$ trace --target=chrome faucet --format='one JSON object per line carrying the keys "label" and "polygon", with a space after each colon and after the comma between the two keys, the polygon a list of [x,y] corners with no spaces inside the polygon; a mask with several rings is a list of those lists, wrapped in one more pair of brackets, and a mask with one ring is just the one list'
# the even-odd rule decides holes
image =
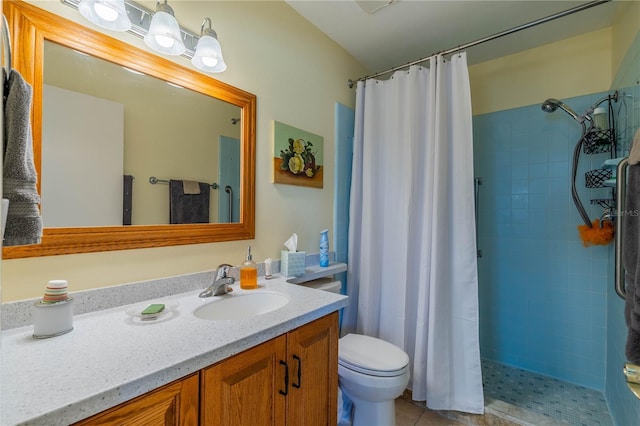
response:
{"label": "chrome faucet", "polygon": [[216,276],[213,283],[206,289],[199,294],[199,298],[204,298],[213,296],[217,296],[231,292],[233,288],[227,287],[235,282],[235,278],[228,276],[230,269],[234,266],[227,264],[222,264],[217,267]]}

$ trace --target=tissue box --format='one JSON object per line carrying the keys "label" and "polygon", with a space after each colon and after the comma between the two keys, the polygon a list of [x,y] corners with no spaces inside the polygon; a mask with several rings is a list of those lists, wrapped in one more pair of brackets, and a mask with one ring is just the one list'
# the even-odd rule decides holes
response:
{"label": "tissue box", "polygon": [[283,250],[281,253],[281,259],[280,270],[281,274],[287,277],[296,277],[301,276],[305,274],[306,252],[302,251],[292,252]]}

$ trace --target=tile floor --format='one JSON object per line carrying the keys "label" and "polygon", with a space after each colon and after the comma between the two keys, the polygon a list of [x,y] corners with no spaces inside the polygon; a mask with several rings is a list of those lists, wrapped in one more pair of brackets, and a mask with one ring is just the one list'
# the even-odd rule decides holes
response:
{"label": "tile floor", "polygon": [[533,373],[487,360],[482,360],[484,394],[485,398],[492,398],[506,402],[556,420],[564,424],[592,426],[609,426],[613,424],[605,401],[601,392],[565,382],[554,378]]}
{"label": "tile floor", "polygon": [[[486,404],[484,416],[476,416],[453,412],[441,414],[425,408],[423,404],[413,402],[408,392],[396,400],[396,426],[455,425],[534,425],[538,426],[563,425],[590,426],[611,426],[612,421],[602,394],[596,391],[530,372],[490,361],[482,360],[484,396]],[[459,422],[446,417],[456,418]]]}
{"label": "tile floor", "polygon": [[461,425],[463,424],[442,416],[436,412],[425,408],[402,397],[400,397],[395,401],[396,415],[396,426],[438,426]]}

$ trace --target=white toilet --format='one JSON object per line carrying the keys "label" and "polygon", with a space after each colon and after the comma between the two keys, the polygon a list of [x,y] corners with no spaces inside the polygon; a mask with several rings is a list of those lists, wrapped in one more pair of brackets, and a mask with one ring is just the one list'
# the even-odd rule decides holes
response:
{"label": "white toilet", "polygon": [[[405,352],[393,344],[377,338],[356,334],[348,334],[339,339],[339,363],[338,367],[339,385],[343,393],[352,401],[354,408],[352,422],[352,426],[386,426],[395,424],[395,399],[401,395],[408,384],[410,376],[408,363],[410,359]],[[327,291],[340,292],[341,282],[328,279],[305,283],[310,287]]]}

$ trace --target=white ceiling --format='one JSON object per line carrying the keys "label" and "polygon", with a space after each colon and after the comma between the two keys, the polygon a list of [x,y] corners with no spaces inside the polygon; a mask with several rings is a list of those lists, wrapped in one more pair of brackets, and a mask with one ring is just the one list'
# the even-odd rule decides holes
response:
{"label": "white ceiling", "polygon": [[[382,71],[491,35],[567,10],[589,2],[569,0],[545,1],[541,0],[501,1],[471,0],[462,1],[408,0],[390,0],[361,1],[349,0],[286,0],[290,6],[349,52],[372,72]],[[616,0],[586,10],[467,49],[469,64],[478,63],[559,40],[610,26],[620,1]],[[364,9],[384,6],[373,14],[366,13]]]}

